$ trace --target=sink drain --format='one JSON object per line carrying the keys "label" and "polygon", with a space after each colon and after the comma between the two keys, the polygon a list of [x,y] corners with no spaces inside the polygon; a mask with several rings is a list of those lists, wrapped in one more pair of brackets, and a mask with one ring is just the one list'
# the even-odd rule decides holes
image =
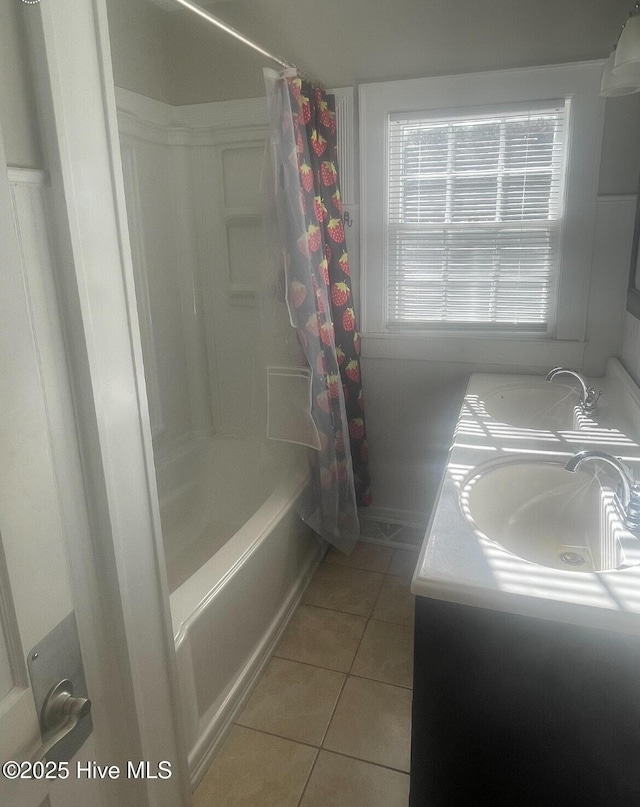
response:
{"label": "sink drain", "polygon": [[569,551],[563,553],[559,556],[563,563],[572,566],[579,566],[584,565],[586,561],[583,556],[578,553]]}

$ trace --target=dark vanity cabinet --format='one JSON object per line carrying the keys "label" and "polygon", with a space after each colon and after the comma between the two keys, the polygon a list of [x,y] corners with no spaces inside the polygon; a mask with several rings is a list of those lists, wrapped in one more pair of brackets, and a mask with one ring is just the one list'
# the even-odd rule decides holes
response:
{"label": "dark vanity cabinet", "polygon": [[640,637],[484,609],[418,596],[416,602],[414,684],[410,807],[604,807],[640,807]]}

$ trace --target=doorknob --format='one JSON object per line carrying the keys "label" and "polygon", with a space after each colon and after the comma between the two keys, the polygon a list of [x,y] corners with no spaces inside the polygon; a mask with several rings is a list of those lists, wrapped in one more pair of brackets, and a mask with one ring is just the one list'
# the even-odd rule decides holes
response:
{"label": "doorknob", "polygon": [[70,761],[79,750],[93,730],[91,707],[88,695],[74,612],[67,616],[33,647],[27,655],[27,662],[37,716],[40,724],[42,743],[32,761],[46,757],[48,761]]}
{"label": "doorknob", "polygon": [[40,716],[40,720],[43,732],[55,731],[38,749],[34,755],[32,761],[41,761],[60,741],[74,730],[80,720],[88,715],[91,709],[91,701],[87,698],[73,696],[74,686],[70,679],[63,679],[51,688],[45,699]]}

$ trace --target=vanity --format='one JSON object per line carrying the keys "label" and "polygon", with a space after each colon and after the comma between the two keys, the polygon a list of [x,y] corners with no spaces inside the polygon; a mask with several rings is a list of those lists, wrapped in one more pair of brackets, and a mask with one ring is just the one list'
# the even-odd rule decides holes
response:
{"label": "vanity", "polygon": [[[550,382],[539,376],[471,375],[439,493],[412,582],[416,600],[415,655],[410,807],[539,806],[624,807],[640,804],[640,541],[624,517],[629,498],[623,472],[591,451],[620,458],[640,481],[640,391],[618,361],[609,359],[605,376],[593,383],[601,395],[595,412],[581,405],[587,392],[569,376],[559,375]],[[573,472],[564,467],[578,452],[586,453]]]}

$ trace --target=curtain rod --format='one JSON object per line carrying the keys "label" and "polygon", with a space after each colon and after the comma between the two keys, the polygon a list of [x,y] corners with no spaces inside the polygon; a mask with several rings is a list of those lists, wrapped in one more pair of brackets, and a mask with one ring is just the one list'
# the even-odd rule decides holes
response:
{"label": "curtain rod", "polygon": [[268,52],[253,41],[245,36],[237,30],[206,10],[189,0],[173,0],[177,3],[185,7],[219,28],[253,49],[264,56],[276,62],[286,69],[298,69],[295,65],[279,57]]}

